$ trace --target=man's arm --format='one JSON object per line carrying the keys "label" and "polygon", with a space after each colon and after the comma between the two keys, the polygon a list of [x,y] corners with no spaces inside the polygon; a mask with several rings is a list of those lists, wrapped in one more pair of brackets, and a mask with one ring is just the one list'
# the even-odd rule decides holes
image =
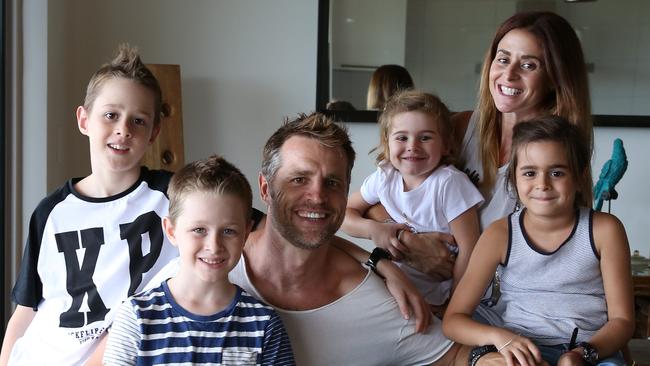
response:
{"label": "man's arm", "polygon": [[0,366],[4,366],[7,365],[11,352],[17,339],[23,336],[26,330],[31,323],[36,314],[36,313],[32,308],[20,305],[17,306],[8,323],[4,338],[0,355]]}
{"label": "man's arm", "polygon": [[[386,260],[380,260],[377,266],[377,270],[385,279],[386,285],[390,293],[394,297],[403,316],[407,319],[413,314],[416,321],[416,332],[422,332],[431,324],[431,313],[428,305],[418,290],[406,276],[392,261]],[[333,245],[340,250],[353,258],[360,263],[366,263],[370,254],[360,247],[349,241],[336,236]]]}

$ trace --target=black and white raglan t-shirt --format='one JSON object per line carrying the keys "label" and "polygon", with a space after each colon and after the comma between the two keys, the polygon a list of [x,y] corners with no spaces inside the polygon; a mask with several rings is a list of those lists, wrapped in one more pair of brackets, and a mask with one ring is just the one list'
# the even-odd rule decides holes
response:
{"label": "black and white raglan t-shirt", "polygon": [[172,259],[178,256],[178,251],[167,239],[162,229],[161,218],[167,215],[169,203],[166,192],[172,173],[142,168],[140,179],[131,187],[118,195],[104,198],[91,198],[82,196],[73,187],[81,178],[72,179],[41,201],[31,216],[28,237],[18,279],[12,293],[15,303],[37,310],[34,318],[23,337],[18,339],[12,351],[10,363],[20,365],[81,365],[94,350],[101,335],[111,323],[116,310],[127,297],[144,289],[154,275]]}

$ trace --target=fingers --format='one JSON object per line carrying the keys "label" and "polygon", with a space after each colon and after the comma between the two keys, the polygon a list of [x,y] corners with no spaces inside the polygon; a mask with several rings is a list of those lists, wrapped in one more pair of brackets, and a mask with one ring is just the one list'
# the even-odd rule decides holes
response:
{"label": "fingers", "polygon": [[403,253],[408,253],[409,249],[402,243],[401,238],[404,234],[405,231],[406,230],[402,229],[397,232],[397,234],[395,238],[391,238],[391,245],[395,247],[398,250]]}
{"label": "fingers", "polygon": [[432,314],[429,310],[428,304],[420,297],[415,297],[410,299],[413,303],[412,307],[414,311],[416,318],[416,332],[424,332],[428,328],[431,323],[432,318]]}
{"label": "fingers", "polygon": [[514,349],[512,352],[521,366],[536,366],[537,364],[532,355],[533,354],[530,354],[528,349]]}
{"label": "fingers", "polygon": [[[411,308],[407,297],[405,292],[401,292],[392,293],[398,305],[398,307],[404,319],[409,319],[410,317],[410,308]],[[417,318],[416,320],[416,325],[417,323]]]}
{"label": "fingers", "polygon": [[393,246],[391,244],[387,249],[391,255],[394,261],[401,261],[404,257],[402,253]]}
{"label": "fingers", "polygon": [[516,363],[522,366],[535,366],[542,362],[541,354],[533,342],[526,338],[520,336],[516,336],[499,348],[498,352],[502,354],[506,359],[508,363]]}

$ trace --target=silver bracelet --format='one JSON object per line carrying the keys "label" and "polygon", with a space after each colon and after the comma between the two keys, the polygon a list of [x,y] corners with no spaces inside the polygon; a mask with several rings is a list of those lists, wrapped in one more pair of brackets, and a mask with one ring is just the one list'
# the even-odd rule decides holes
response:
{"label": "silver bracelet", "polygon": [[508,341],[503,345],[497,349],[497,352],[499,352],[503,349],[510,345],[517,337],[519,335],[516,335]]}

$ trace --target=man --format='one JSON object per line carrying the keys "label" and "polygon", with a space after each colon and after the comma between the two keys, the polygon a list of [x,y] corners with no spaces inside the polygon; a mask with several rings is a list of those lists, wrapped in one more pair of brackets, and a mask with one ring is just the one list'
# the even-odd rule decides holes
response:
{"label": "man", "polygon": [[289,334],[298,365],[436,365],[467,364],[468,349],[455,344],[444,337],[438,320],[423,333],[416,333],[413,319],[404,319],[395,301],[380,278],[372,272],[364,270],[357,261],[336,247],[344,240],[334,236],[344,218],[351,173],[355,154],[346,131],[321,114],[315,113],[286,123],[270,137],[264,149],[259,185],[261,197],[267,206],[267,217],[249,237],[240,263],[231,273],[230,280],[277,309]]}

